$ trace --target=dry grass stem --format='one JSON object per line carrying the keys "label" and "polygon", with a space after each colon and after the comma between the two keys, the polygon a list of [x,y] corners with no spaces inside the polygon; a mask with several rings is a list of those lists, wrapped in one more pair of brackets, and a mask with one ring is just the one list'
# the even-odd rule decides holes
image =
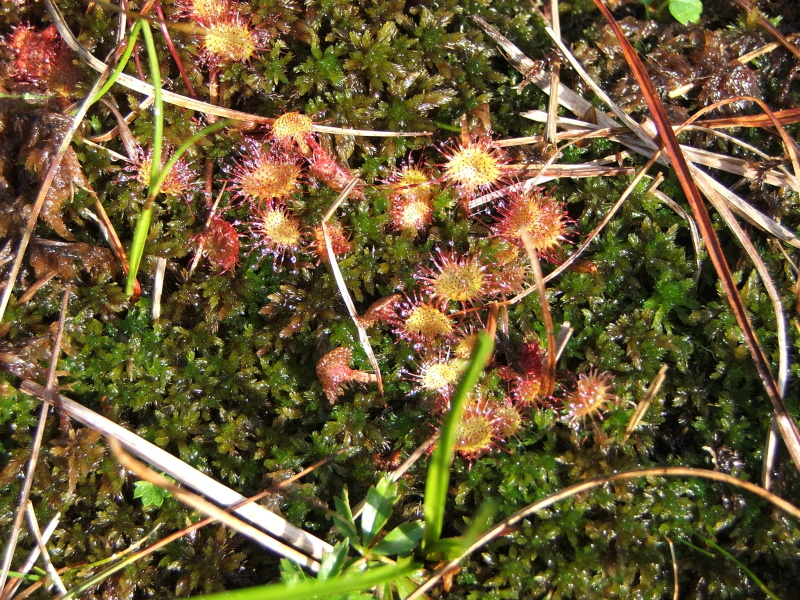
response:
{"label": "dry grass stem", "polygon": [[[62,411],[74,419],[120,442],[125,449],[148,462],[177,481],[187,486],[201,491],[215,502],[225,507],[242,505],[232,511],[237,515],[260,527],[270,535],[296,547],[317,560],[332,548],[329,544],[295,526],[281,517],[256,504],[242,504],[247,498],[195,469],[186,463],[104,417],[61,394],[58,398]],[[25,381],[20,385],[20,390],[41,399],[43,392],[43,387],[30,381]]]}
{"label": "dry grass stem", "polygon": [[556,337],[556,360],[558,360],[565,349],[568,342],[571,337],[574,330],[571,326],[570,322],[563,322]]}
{"label": "dry grass stem", "polygon": [[521,229],[519,232],[534,275],[535,287],[539,294],[543,322],[545,329],[547,344],[546,364],[542,386],[542,397],[549,397],[553,394],[555,382],[556,357],[557,353],[552,316],[550,312],[545,283],[539,259],[528,230]]}
{"label": "dry grass stem", "polygon": [[[99,143],[103,141],[109,141],[114,137],[118,136],[128,155],[125,159],[128,163],[135,158],[139,151],[139,145],[136,141],[129,127],[129,123],[139,114],[135,112],[130,113],[127,118],[122,116],[115,104],[105,97],[99,100],[111,113],[117,122],[117,126],[107,133],[89,138],[91,141]],[[139,111],[145,111],[153,101],[149,98],[146,105],[139,105]]]}
{"label": "dry grass stem", "polygon": [[163,285],[167,259],[163,257],[159,257],[156,261],[156,266],[153,284],[153,297],[151,314],[153,321],[159,321],[161,314],[161,301],[163,289]]}
{"label": "dry grass stem", "polygon": [[321,225],[329,264],[341,296],[357,329],[360,343],[366,354],[373,369],[375,378],[379,393],[383,396],[383,386],[380,368],[377,359],[371,346],[367,332],[363,326],[338,265],[338,261],[334,252],[327,222],[333,215],[338,207],[345,199],[358,182],[358,178],[353,177],[347,184],[324,216]]}
{"label": "dry grass stem", "polygon": [[349,194],[359,182],[358,178],[353,177],[345,186],[326,212],[322,220],[326,224],[334,214],[338,208],[347,198]]}
{"label": "dry grass stem", "polygon": [[[525,84],[532,82],[546,93],[550,94],[550,78],[544,71],[542,63],[534,61],[524,55],[521,50],[481,17],[473,15],[472,19],[498,44],[509,62],[523,75]],[[569,88],[560,83],[557,91],[560,104],[575,114],[580,115],[592,114],[594,107],[591,103]],[[603,113],[596,112],[597,124],[603,127],[619,127],[618,123]]]}
{"label": "dry grass stem", "polygon": [[785,314],[779,291],[760,255],[747,234],[737,221],[724,198],[716,194],[714,190],[706,190],[706,196],[712,205],[722,217],[728,227],[734,234],[752,262],[770,298],[775,316],[776,324],[777,343],[779,354],[779,361],[777,382],[780,395],[784,396],[790,372],[789,353],[789,342]]}
{"label": "dry grass stem", "polygon": [[672,541],[669,537],[665,537],[669,546],[673,569],[673,600],[679,600],[680,596],[679,587],[679,570],[674,545]]}
{"label": "dry grass stem", "polygon": [[147,481],[169,491],[177,499],[197,511],[222,523],[241,534],[255,541],[276,554],[283,557],[288,558],[297,564],[313,572],[318,572],[320,566],[318,562],[308,557],[289,546],[278,541],[251,525],[184,488],[175,485],[168,479],[136,460],[124,451],[119,441],[109,436],[108,441],[110,449],[122,466],[136,475],[139,479]]}
{"label": "dry grass stem", "polygon": [[[559,96],[558,92],[560,85],[560,61],[555,57],[550,66],[551,71],[550,78],[550,83],[551,89],[555,90],[555,93],[549,95],[547,111],[547,118],[545,130],[545,138],[549,144],[556,144],[557,123],[559,103]],[[561,38],[560,18],[559,13],[558,0],[551,0],[550,5],[551,26],[555,36]]]}
{"label": "dry grass stem", "polygon": [[[25,562],[19,570],[20,576],[10,577],[5,587],[0,593],[0,599],[6,599],[14,597],[16,591],[22,583],[23,579],[22,576],[27,575],[34,565],[40,554],[40,549],[38,544],[32,549]],[[60,522],[60,512],[57,512],[51,519],[44,531],[41,532],[41,540],[46,544]]]}
{"label": "dry grass stem", "polygon": [[[129,265],[127,255],[120,239],[117,234],[115,229],[102,204],[98,198],[94,205],[95,210],[97,214],[87,209],[81,210],[81,215],[87,217],[95,223],[108,243],[115,257],[120,264],[126,276],[129,271]],[[134,283],[134,297],[140,296],[141,292],[141,286],[137,279]]]}
{"label": "dry grass stem", "polygon": [[[648,193],[652,194],[687,222],[689,229],[695,254],[696,270],[693,279],[696,286],[701,275],[702,265],[702,261],[701,256],[703,248],[702,240],[694,218],[688,213],[675,201],[660,190],[656,189],[651,185],[648,189]],[[652,183],[663,181],[663,174],[659,173]]]}
{"label": "dry grass stem", "polygon": [[764,459],[762,465],[762,472],[761,481],[763,488],[770,491],[773,481],[773,473],[774,467],[777,461],[778,455],[780,448],[780,436],[776,420],[773,418],[771,421],[770,426],[765,443],[764,454]]}
{"label": "dry grass stem", "polygon": [[[741,64],[745,64],[763,55],[770,53],[779,48],[782,44],[778,42],[771,42],[751,51],[739,56],[736,60]],[[791,43],[798,38],[798,34],[791,34],[785,37],[787,42]]]}
{"label": "dry grass stem", "polygon": [[636,408],[629,421],[623,439],[623,443],[626,443],[643,418],[650,406],[654,397],[656,396],[663,384],[666,378],[666,374],[668,370],[668,365],[664,364],[660,369],[650,384],[643,399],[637,404]]}
{"label": "dry grass stem", "polygon": [[[685,145],[680,145],[690,162],[750,178],[763,177],[764,182],[779,187],[789,187],[796,191],[800,191],[794,176],[782,167],[768,169],[762,173],[752,166],[752,162],[745,159],[723,155],[718,153]],[[646,157],[650,157],[652,152],[631,135],[625,133],[624,127],[603,127],[589,122],[561,117],[558,122],[566,131],[559,132],[557,139],[561,140],[572,139],[589,139],[593,137],[600,137],[620,143]],[[523,143],[536,143],[541,141],[541,136],[532,136],[528,138],[517,138],[507,141],[501,145],[510,146],[519,145]],[[706,130],[712,130],[702,120],[696,125],[692,125],[688,122],[680,125],[672,124],[672,129],[676,131],[689,130],[701,127]],[[520,113],[524,117],[539,122],[546,122],[546,112],[534,110]],[[731,138],[738,145],[751,148],[736,138]],[[740,127],[747,126],[746,122],[740,122],[736,126]],[[666,161],[662,158],[658,161],[666,166]],[[771,120],[765,125],[772,126]],[[754,150],[766,157],[763,152]],[[564,165],[568,166],[582,166],[580,165]],[[776,115],[775,120],[780,122]]]}
{"label": "dry grass stem", "polygon": [[[479,196],[469,201],[467,205],[471,211],[487,203],[497,200],[506,196],[511,192],[527,189],[533,185],[540,185],[549,181],[565,177],[572,178],[579,178],[628,175],[635,173],[636,169],[632,167],[616,166],[606,166],[597,161],[593,164],[589,163],[571,165],[542,163],[529,163],[525,165],[505,165],[502,170],[513,174],[524,175],[528,173],[535,173],[535,177]],[[609,157],[605,160],[609,162],[616,160],[616,157]]]}
{"label": "dry grass stem", "polygon": [[51,360],[45,388],[40,386],[42,402],[22,490],[3,559],[3,563],[0,569],[0,590],[4,590],[24,517],[25,509],[29,500],[42,443],[48,412],[54,398],[55,389],[57,385],[56,380],[57,366],[71,287],[68,283],[63,295],[60,315],[51,353]]}
{"label": "dry grass stem", "polygon": [[49,271],[32,283],[18,299],[17,302],[19,305],[23,305],[30,301],[35,295],[37,291],[51,280],[58,274],[57,269]]}
{"label": "dry grass stem", "polygon": [[702,115],[718,107],[737,102],[745,101],[757,104],[769,121],[769,125],[773,126],[779,135],[792,163],[794,174],[787,174],[789,177],[789,186],[795,191],[800,192],[800,180],[797,179],[800,174],[800,148],[794,138],[785,131],[780,121],[775,114],[761,99],[750,96],[738,96],[729,98],[698,110],[684,125],[690,125]]}
{"label": "dry grass stem", "polygon": [[35,539],[43,562],[46,573],[52,582],[61,594],[67,593],[67,589],[53,565],[42,534],[39,528],[38,524],[32,503],[28,500],[25,511],[28,522],[29,530]]}
{"label": "dry grass stem", "polygon": [[[762,127],[771,125],[771,119],[765,115],[755,114],[757,115],[751,115],[728,117],[723,117],[701,120],[697,124],[707,127],[719,128],[728,127],[740,127],[744,126],[753,127]],[[800,106],[794,108],[784,109],[772,112],[774,116],[782,125],[800,122]]]}

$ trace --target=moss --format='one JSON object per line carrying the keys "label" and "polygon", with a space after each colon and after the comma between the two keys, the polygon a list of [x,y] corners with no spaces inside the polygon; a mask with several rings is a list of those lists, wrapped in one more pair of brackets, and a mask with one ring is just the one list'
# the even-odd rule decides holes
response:
{"label": "moss", "polygon": [[[268,129],[227,130],[204,140],[189,153],[199,171],[212,164],[211,191],[222,196],[218,210],[243,234],[239,266],[222,274],[203,261],[190,275],[191,237],[203,228],[209,209],[202,195],[159,201],[140,276],[145,297],[133,304],[123,294],[119,277],[81,273],[74,279],[60,381],[69,395],[248,495],[341,450],[336,459],[269,500],[290,520],[330,540],[330,501],[346,485],[358,499],[397,452],[400,460],[434,432],[442,400],[419,388],[413,376],[424,360],[453,347],[420,348],[396,335],[402,308],[367,332],[384,376],[385,396],[372,385],[353,385],[331,406],[314,374],[317,360],[333,347],[351,348],[357,369],[370,369],[327,264],[318,264],[308,245],[283,262],[252,250],[250,204],[223,191],[248,139],[269,146]],[[248,8],[269,41],[263,54],[245,63],[220,69],[220,103],[269,117],[297,109],[323,125],[434,133],[416,138],[319,137],[319,145],[368,182],[363,199],[346,201],[336,212],[354,247],[339,258],[340,269],[359,311],[396,292],[412,303],[421,291],[419,275],[440,249],[499,263],[510,252],[492,236],[498,205],[468,216],[459,190],[442,185],[440,144],[457,137],[462,115],[487,104],[494,138],[539,134],[541,127],[518,113],[545,106],[545,96],[533,85],[517,91],[521,79],[470,17],[479,13],[536,60],[550,51],[540,18],[518,2],[312,1],[255,0]],[[569,321],[575,330],[558,365],[555,399],[526,411],[522,429],[500,449],[472,462],[456,461],[446,529],[456,535],[484,501],[495,501],[498,519],[577,481],[630,469],[667,464],[718,468],[757,481],[771,410],[706,255],[696,257],[686,223],[641,186],[582,257],[589,261],[551,281],[548,295],[555,323]],[[704,547],[699,535],[713,538],[756,572],[778,596],[790,597],[798,574],[793,547],[798,525],[769,512],[761,501],[706,481],[652,479],[607,486],[533,515],[465,563],[448,598],[501,598],[672,597],[672,570],[666,538],[676,541],[682,594],[710,598],[746,598],[757,593],[748,577],[719,556],[709,557],[680,541]],[[197,518],[174,500],[144,510],[103,445],[84,428],[64,435],[52,417],[35,483],[35,504],[43,522],[57,506],[69,515],[53,548],[57,565],[95,561],[122,550],[161,524],[161,536]],[[118,574],[93,593],[97,595],[178,597],[276,580],[278,560],[218,527],[208,527]],[[26,305],[10,304],[0,334],[0,421],[3,455],[0,522],[10,522],[37,403],[16,391],[22,372],[41,377],[66,281],[56,277]],[[92,145],[77,143],[77,158],[124,243],[129,241],[144,199],[138,184],[120,178],[121,165]],[[518,369],[520,344],[544,338],[540,301],[532,294],[500,315],[501,335],[492,368],[480,385],[488,397],[504,398]],[[402,160],[430,167],[436,184],[433,222],[417,234],[389,228],[390,190],[381,185]],[[627,69],[603,41],[607,32],[588,1],[561,4],[565,40],[585,40],[581,58],[617,94],[624,92]],[[583,241],[630,182],[624,178],[558,180],[549,193],[566,204],[572,224],[571,248]],[[565,421],[559,401],[590,368],[611,372],[621,405],[589,431],[575,432]],[[770,301],[722,224],[716,222],[748,310],[771,359],[776,352]],[[631,19],[643,49],[667,48],[691,63],[717,56],[699,42],[701,29],[680,30]],[[115,14],[69,1],[59,5],[82,41],[100,57],[114,45]],[[285,204],[302,223],[305,244],[339,193],[309,175]],[[796,90],[785,85],[792,61],[764,55],[763,95],[774,108],[796,104]],[[797,197],[756,184],[741,192],[792,228],[800,224]],[[664,362],[671,367],[663,390],[628,443],[620,443],[632,409]],[[203,126],[189,110],[165,108],[165,142],[175,147]],[[795,276],[772,245],[753,237],[789,307]],[[401,481],[400,518],[418,518],[425,459]],[[1,3],[0,28],[5,36],[19,20],[44,23],[42,6]],[[606,156],[618,148],[607,139],[565,148],[558,162],[578,163]],[[452,309],[460,334],[485,326],[488,311],[481,305]],[[161,320],[151,321],[154,258],[167,258]],[[32,193],[11,157],[0,162],[10,197]],[[195,65],[198,51],[192,32],[176,27],[171,33],[184,65]],[[131,122],[132,134],[143,147],[151,146],[152,112],[146,109]],[[744,50],[759,41],[740,24],[734,23],[719,38]],[[170,56],[159,48],[165,82],[179,91],[183,84]],[[86,244],[106,245],[95,226],[76,222],[69,225]],[[93,133],[110,130],[117,122],[99,105],[90,113]],[[776,490],[786,497],[797,497],[798,479],[787,465]],[[189,70],[200,98],[208,94],[208,69]],[[724,143],[693,134],[685,141],[751,156]],[[772,137],[754,130],[743,136],[779,156]],[[702,103],[699,91],[673,102],[673,109],[692,110]],[[669,172],[661,190],[679,201],[679,186]],[[112,95],[125,111],[138,99],[115,90]],[[534,149],[510,149],[513,161],[529,159]],[[69,211],[93,204],[81,191]],[[35,279],[26,265],[19,291]],[[106,144],[116,152],[126,151],[116,138]],[[796,411],[794,383],[786,397]],[[791,330],[793,351],[800,351],[797,333]],[[36,235],[54,237],[44,226]]]}

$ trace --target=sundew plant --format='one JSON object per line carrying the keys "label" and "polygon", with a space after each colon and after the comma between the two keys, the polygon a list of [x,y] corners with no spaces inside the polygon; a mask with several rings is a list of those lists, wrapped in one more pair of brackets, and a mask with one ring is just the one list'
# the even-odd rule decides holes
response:
{"label": "sundew plant", "polygon": [[[0,15],[0,526],[4,543],[1,597],[173,598],[236,590],[283,581],[298,585],[408,567],[395,581],[370,583],[348,597],[509,598],[793,598],[800,573],[798,557],[800,438],[797,425],[798,157],[799,51],[791,36],[800,26],[792,1],[704,5],[694,24],[650,21],[644,4],[611,4],[610,20],[591,2],[340,0],[172,0],[109,2],[1,0]],[[431,496],[440,432],[455,456],[439,484],[442,505],[431,520]],[[259,494],[245,523],[221,511]],[[42,530],[47,559],[24,567]],[[475,366],[476,347],[487,353],[482,371]],[[107,438],[119,439],[126,451],[111,450]],[[476,383],[459,389],[467,371]]]}

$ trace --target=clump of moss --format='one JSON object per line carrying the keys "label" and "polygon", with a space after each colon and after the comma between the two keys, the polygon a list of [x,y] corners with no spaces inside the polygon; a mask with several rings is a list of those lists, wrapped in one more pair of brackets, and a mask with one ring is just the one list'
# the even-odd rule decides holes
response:
{"label": "clump of moss", "polygon": [[[35,403],[16,389],[22,377],[42,377],[66,280],[73,284],[61,377],[66,393],[247,495],[336,452],[337,458],[272,500],[288,518],[320,536],[329,536],[329,501],[347,485],[353,498],[363,494],[379,472],[432,434],[477,330],[486,325],[489,301],[503,302],[533,284],[515,234],[523,201],[508,197],[472,215],[463,200],[496,182],[481,179],[472,190],[453,176],[435,142],[462,147],[453,137],[466,113],[467,128],[477,132],[483,108],[491,115],[493,139],[539,132],[519,111],[544,107],[543,93],[525,87],[469,16],[480,14],[537,59],[549,48],[540,17],[517,2],[463,3],[447,0],[419,5],[395,0],[306,2],[256,0],[247,7],[249,22],[269,40],[243,64],[218,64],[218,102],[265,116],[299,115],[304,123],[379,130],[435,132],[432,137],[380,138],[305,133],[282,141],[279,127],[228,131],[209,137],[190,152],[195,167],[210,167],[209,197],[191,185],[184,197],[160,198],[142,269],[145,298],[131,304],[113,270],[65,269],[24,306],[12,302],[0,327],[0,427],[4,457],[0,479],[0,521],[9,522],[30,440]],[[577,481],[625,470],[663,464],[707,467],[757,479],[770,412],[754,370],[705,256],[695,257],[685,220],[639,188],[590,247],[585,261],[547,285],[554,322],[570,321],[575,331],[557,367],[554,397],[541,397],[542,357],[532,351],[546,337],[536,294],[500,309],[501,334],[493,362],[480,384],[477,416],[488,407],[516,410],[519,424],[486,430],[488,441],[456,461],[447,528],[454,535],[485,500],[495,501],[500,517]],[[459,597],[522,597],[553,592],[554,597],[670,597],[673,582],[666,537],[676,542],[683,594],[713,598],[751,596],[753,582],[719,556],[711,558],[680,542],[702,545],[695,534],[712,535],[780,594],[790,595],[798,573],[792,558],[797,527],[770,515],[758,501],[705,482],[672,479],[613,485],[542,512],[488,546],[481,557],[466,560],[450,594]],[[52,417],[34,485],[34,503],[42,521],[56,508],[69,515],[52,550],[57,565],[97,561],[124,549],[160,524],[175,530],[195,517],[174,500],[144,510],[96,435],[84,429],[61,431]],[[277,559],[217,528],[208,528],[105,582],[97,595],[192,594],[267,582],[277,578]],[[656,61],[655,74],[667,91],[708,55],[709,89],[672,103],[675,116],[712,99],[717,76],[734,49],[749,49],[762,38],[739,24],[699,40],[701,32],[628,20]],[[336,391],[335,405],[316,376],[317,364],[332,351],[346,352],[348,369],[366,374],[371,369],[320,249],[319,224],[345,181],[359,174],[366,182],[335,214],[342,242],[336,258],[382,369],[384,396],[371,381]],[[629,183],[623,179],[560,180],[546,195],[561,227],[555,241],[536,249],[558,264],[563,244],[583,239]],[[77,142],[74,156],[123,240],[129,240],[144,201],[138,183],[120,180],[121,165],[100,149]],[[600,79],[628,85],[620,58],[583,3],[573,3],[563,17],[564,37],[593,44],[577,48]],[[5,98],[0,132],[10,156],[0,158],[4,199],[26,195],[34,180],[16,161],[20,148],[8,123],[39,124],[51,105],[24,108]],[[603,401],[619,395],[621,402],[595,427],[575,429],[566,414],[581,373],[607,373]],[[190,273],[193,246],[209,217],[225,220],[227,235],[243,236],[238,263],[204,264]],[[69,1],[60,5],[73,31],[99,56],[114,47],[114,15]],[[722,234],[747,306],[767,348],[774,348],[771,304],[734,245]],[[256,198],[243,183],[255,158],[277,165],[280,157],[304,172],[278,193]],[[253,238],[268,228],[250,225],[270,210],[292,220],[290,259]],[[758,92],[776,107],[791,104],[795,89],[783,84],[791,65],[782,57],[764,68]],[[671,367],[662,393],[628,442],[621,442],[630,412],[664,362]],[[102,235],[81,214],[94,200],[83,191],[62,204],[77,243],[104,246]],[[175,147],[201,128],[191,112],[167,105],[165,141]],[[45,29],[42,6],[5,3],[0,13],[4,37],[23,20]],[[425,466],[417,466],[402,481],[401,518],[416,519]],[[796,196],[782,198],[758,184],[752,194],[793,227],[799,224]],[[151,321],[150,274],[156,257],[168,259],[160,321]],[[780,289],[789,290],[794,278],[771,245],[755,240]],[[564,149],[565,163],[600,158],[614,148],[608,140]],[[177,26],[171,33],[183,64],[192,64],[200,51],[195,34]],[[131,125],[131,133],[142,148],[152,147],[152,116],[142,111]],[[117,121],[100,105],[90,115],[91,134],[110,130]],[[167,51],[158,51],[167,84],[182,90],[179,73]],[[398,204],[410,198],[425,201],[420,218],[398,218]],[[208,98],[213,84],[198,69],[188,75],[199,97]],[[777,485],[786,497],[797,496],[797,477],[787,472]],[[400,184],[403,165],[417,165],[425,177]],[[536,149],[516,149],[496,163],[530,159]],[[420,309],[438,317],[438,331],[412,316]],[[41,275],[33,264],[22,272],[20,290]],[[12,238],[24,224],[15,217],[1,234]],[[11,55],[2,57],[0,75],[7,84]],[[186,17],[166,2],[170,23]],[[462,268],[454,282],[442,276],[452,266]],[[55,238],[54,228],[41,225],[37,235]],[[106,144],[117,153],[126,151],[117,139]],[[668,178],[663,188],[676,196],[675,181]],[[133,100],[113,91],[122,108]]]}

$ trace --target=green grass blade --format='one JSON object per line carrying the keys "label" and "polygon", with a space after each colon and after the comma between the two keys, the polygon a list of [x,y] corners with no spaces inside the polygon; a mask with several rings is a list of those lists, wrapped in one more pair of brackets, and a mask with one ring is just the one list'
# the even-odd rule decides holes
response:
{"label": "green grass blade", "polygon": [[425,533],[422,547],[423,551],[439,539],[442,531],[450,470],[455,451],[456,429],[461,419],[468,395],[472,391],[489,359],[493,348],[493,341],[486,332],[480,332],[471,361],[451,399],[450,409],[441,428],[438,440],[430,462],[426,483],[424,502]]}
{"label": "green grass blade", "polygon": [[189,148],[202,138],[223,128],[230,124],[231,120],[221,120],[204,128],[192,136],[179,147],[159,172],[157,177],[149,192],[148,199],[137,223],[130,252],[130,266],[126,289],[126,293],[129,297],[133,292],[134,283],[141,261],[153,211],[153,202],[169,172],[176,162],[187,152]]}
{"label": "green grass blade", "polygon": [[138,35],[142,27],[142,21],[137,21],[132,28],[130,34],[126,48],[118,63],[102,87],[97,93],[93,99],[92,104],[96,103],[99,99],[103,97],[113,85],[126,66],[134,49]]}
{"label": "green grass blade", "polygon": [[149,24],[141,19],[143,36],[147,50],[148,62],[150,68],[152,83],[154,87],[154,101],[153,105],[154,125],[152,160],[149,197],[154,196],[152,192],[158,177],[161,163],[161,153],[163,141],[163,106],[160,71],[156,49]]}
{"label": "green grass blade", "polygon": [[699,537],[729,560],[739,567],[761,590],[770,600],[780,600],[778,596],[771,592],[767,587],[753,572],[734,556],[725,550],[710,539],[702,536],[697,536]]}
{"label": "green grass blade", "polygon": [[159,167],[161,163],[161,151],[163,140],[163,107],[160,72],[157,53],[149,24],[143,20],[139,20],[147,50],[148,58],[154,90],[154,130],[150,182],[147,200],[137,223],[130,253],[130,266],[125,291],[128,296],[132,296],[136,277],[141,261],[153,211],[153,199],[157,193],[155,187],[160,171]]}
{"label": "green grass blade", "polygon": [[149,24],[143,20],[139,20],[136,25],[140,25],[147,50],[152,82],[154,86],[154,131],[151,174],[147,198],[141,214],[137,222],[130,251],[129,262],[130,266],[125,291],[128,296],[132,295],[137,274],[140,267],[146,241],[153,213],[153,203],[170,170],[189,148],[199,140],[207,135],[223,128],[229,124],[230,120],[221,120],[206,127],[183,143],[162,168],[160,168],[163,137],[163,107],[160,72],[156,50]]}
{"label": "green grass blade", "polygon": [[160,190],[171,169],[190,148],[201,139],[210,134],[220,130],[234,122],[228,119],[223,119],[209,125],[204,128],[189,138],[179,146],[166,163],[163,168],[159,170],[157,179],[149,192],[148,201],[151,205]]}
{"label": "green grass blade", "polygon": [[125,294],[130,297],[133,294],[136,277],[139,269],[152,216],[153,209],[151,205],[149,208],[144,208],[141,213],[137,222],[130,252],[129,267],[128,277],[126,283]]}
{"label": "green grass blade", "polygon": [[410,574],[420,566],[413,563],[405,565],[395,565],[370,569],[359,573],[337,577],[324,581],[312,581],[290,584],[278,584],[251,588],[196,597],[203,600],[306,600],[313,598],[364,590],[392,581]]}

